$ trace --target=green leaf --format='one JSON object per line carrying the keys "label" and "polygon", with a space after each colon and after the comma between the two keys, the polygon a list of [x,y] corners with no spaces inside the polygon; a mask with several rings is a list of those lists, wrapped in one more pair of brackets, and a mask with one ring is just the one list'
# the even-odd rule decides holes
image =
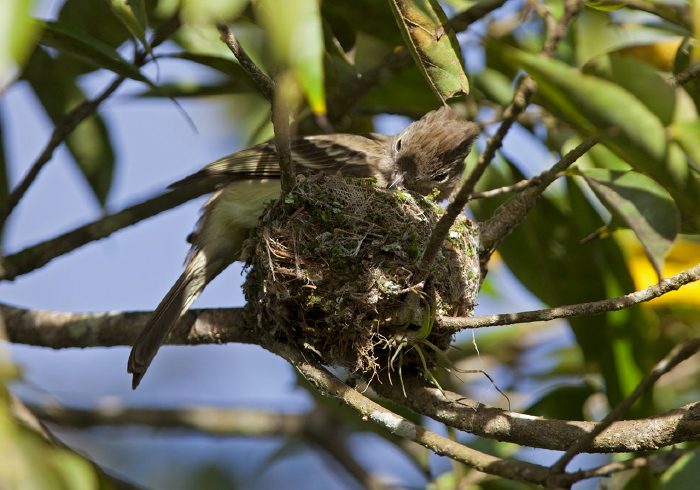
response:
{"label": "green leaf", "polygon": [[22,66],[31,52],[36,29],[36,25],[30,17],[34,2],[29,0],[0,1],[0,82],[4,81],[15,66]]}
{"label": "green leaf", "polygon": [[314,114],[326,114],[323,56],[325,51],[319,2],[318,0],[299,0],[292,2],[285,0],[260,0],[257,5],[262,24],[267,32],[277,59],[282,65],[288,67],[304,93]]}
{"label": "green leaf", "polygon": [[164,97],[177,99],[184,97],[192,98],[197,97],[204,97],[239,94],[250,94],[252,91],[248,85],[237,80],[231,80],[216,84],[209,84],[205,85],[196,83],[179,82],[168,84],[162,84],[139,93],[137,97],[156,97],[160,98]]}
{"label": "green leaf", "polygon": [[238,62],[231,58],[227,57],[187,52],[182,52],[176,54],[170,55],[171,58],[182,59],[206,66],[226,75],[231,78],[228,80],[230,87],[237,87],[237,92],[254,91],[262,93],[259,87],[242,68]]}
{"label": "green leaf", "polygon": [[443,101],[461,92],[469,94],[469,85],[467,76],[462,65],[462,54],[454,32],[444,30],[447,19],[438,2],[433,0],[390,0],[391,5],[405,41],[418,65],[435,93]]}
{"label": "green leaf", "polygon": [[695,121],[686,123],[674,124],[669,128],[671,136],[680,146],[684,152],[688,155],[697,170],[700,171],[700,121]]}
{"label": "green leaf", "polygon": [[662,275],[664,258],[671,248],[680,228],[680,216],[674,200],[666,190],[653,180],[639,173],[632,171],[625,172],[601,169],[591,169],[580,172],[596,195],[614,215],[618,217],[632,229],[642,244],[660,279]]}
{"label": "green leaf", "polygon": [[250,0],[182,0],[182,6],[181,13],[184,23],[191,24],[213,24],[217,22],[232,20],[238,18],[248,4]]}
{"label": "green leaf", "polygon": [[110,0],[110,5],[114,13],[127,28],[140,42],[147,51],[152,54],[151,48],[146,38],[146,30],[148,23],[144,2],[144,0]]}
{"label": "green leaf", "polygon": [[512,101],[514,91],[511,78],[509,78],[501,72],[491,68],[487,67],[479,73],[471,76],[473,88],[482,92],[487,99],[501,105],[506,106]]}
{"label": "green leaf", "polygon": [[591,385],[586,384],[578,386],[562,386],[548,392],[527,409],[527,414],[562,420],[585,420],[585,415],[583,410],[587,399],[599,391]]}
{"label": "green leaf", "polygon": [[68,25],[52,21],[38,21],[44,29],[40,43],[89,63],[99,68],[103,68],[114,72],[122,76],[146,83],[150,83],[141,73],[137,67],[123,59],[111,46],[88,35]]}
{"label": "green leaf", "polygon": [[591,60],[601,55],[618,49],[623,46],[626,38],[620,26],[612,22],[608,13],[587,9],[583,9],[578,17],[578,22],[572,25],[576,38],[575,42],[576,62],[577,66],[583,66]]}
{"label": "green leaf", "polygon": [[400,31],[395,22],[393,14],[388,2],[373,0],[354,0],[350,2],[346,0],[322,0],[322,11],[324,16],[331,14],[337,17],[341,17],[350,23],[351,27],[359,33],[363,33],[383,41],[393,47],[401,44],[403,39]]}
{"label": "green leaf", "polygon": [[[115,14],[109,2],[105,0],[85,2],[84,0],[65,0],[62,5],[57,19],[52,19],[69,26],[85,35],[98,40],[116,49],[132,38],[129,31]],[[92,63],[87,62],[67,53],[59,53],[57,60],[61,65],[63,70],[70,72],[74,76],[91,72],[99,68]]]}
{"label": "green leaf", "polygon": [[626,6],[626,2],[621,2],[616,4],[612,4],[596,1],[589,1],[584,4],[590,8],[602,11],[612,11],[621,9]]}
{"label": "green leaf", "polygon": [[[111,188],[114,170],[114,153],[107,128],[99,113],[84,120],[66,139],[66,145],[100,204],[103,208]],[[22,77],[28,81],[34,92],[54,124],[61,123],[65,114],[85,100],[85,96],[70,75],[60,69],[60,64],[38,46],[29,61]]]}
{"label": "green leaf", "polygon": [[664,490],[680,490],[692,488],[700,480],[700,453],[696,450],[683,456],[663,474],[661,480]]}
{"label": "green leaf", "polygon": [[380,85],[361,100],[361,106],[375,112],[404,113],[411,111],[417,114],[423,114],[435,108],[436,100],[434,95],[420,70],[416,66],[412,66],[407,69],[401,71],[390,80]]}
{"label": "green leaf", "polygon": [[551,112],[560,116],[585,135],[601,132],[606,145],[634,167],[661,182],[668,181],[665,171],[666,139],[664,127],[660,119],[632,94],[619,85],[595,76],[585,75],[562,62],[503,46],[502,56],[516,66],[522,66],[538,83],[538,101]]}
{"label": "green leaf", "polygon": [[615,83],[623,88],[633,95],[647,107],[661,121],[662,125],[667,126],[673,121],[676,104],[675,89],[663,80],[652,66],[633,57],[613,54],[603,56],[588,64],[583,73],[592,74]]}
{"label": "green leaf", "polygon": [[[602,220],[574,180],[567,180],[566,190],[555,196],[550,191],[543,195],[523,223],[516,227],[497,249],[507,266],[524,286],[546,304],[552,307],[594,301],[629,293],[635,289],[621,250],[615,240],[597,240],[584,245],[579,241],[604,224]],[[568,320],[588,366],[596,366],[605,381],[605,391],[612,405],[617,404],[634,389],[649,368],[651,346],[649,322],[636,307],[622,311],[593,317],[575,317]],[[502,162],[496,161],[488,169],[477,190],[500,187],[524,179],[523,175],[510,163],[501,171]],[[507,200],[507,195],[491,199],[482,199],[473,203],[472,208],[478,221],[483,221],[490,218],[497,208]],[[635,406],[634,416],[642,416],[642,410]]]}

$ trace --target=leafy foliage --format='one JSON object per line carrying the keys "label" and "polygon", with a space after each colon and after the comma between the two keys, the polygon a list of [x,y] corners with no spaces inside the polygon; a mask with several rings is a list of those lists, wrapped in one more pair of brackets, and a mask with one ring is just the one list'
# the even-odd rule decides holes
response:
{"label": "leafy foliage", "polygon": [[[114,129],[101,103],[113,92],[88,90],[86,80],[97,71],[111,73],[116,89],[125,78],[138,84],[138,99],[176,97],[239,97],[248,107],[230,119],[232,130],[249,136],[252,144],[273,134],[265,94],[220,40],[215,23],[227,22],[259,69],[277,81],[277,96],[290,102],[294,129],[307,134],[332,128],[340,132],[373,131],[373,116],[387,113],[417,117],[452,97],[462,113],[483,123],[487,137],[495,134],[501,122],[508,119],[528,77],[537,84],[522,113],[476,187],[477,192],[501,188],[534,177],[592,134],[601,140],[542,195],[527,216],[499,246],[481,293],[484,301],[509,301],[526,292],[546,307],[581,304],[622,296],[698,264],[700,225],[700,82],[697,74],[697,17],[686,3],[645,2],[646,16],[638,16],[634,5],[611,1],[588,2],[567,21],[564,2],[509,2],[453,0],[442,6],[434,0],[173,1],[163,0],[65,0],[54,20],[30,20],[31,1],[4,2],[0,13],[10,27],[0,43],[0,81],[7,91],[26,83],[57,130],[26,182],[29,186],[58,145],[64,142],[101,209],[108,207],[115,171],[123,164],[114,148]],[[610,408],[624,401],[671,348],[699,335],[700,291],[695,283],[652,303],[597,315],[570,317],[565,327],[531,324],[489,329],[478,336],[478,355],[467,337],[460,333],[450,357],[456,372],[484,368],[512,401],[511,410],[558,419],[599,420]],[[14,445],[24,465],[36,465],[36,481],[57,481],[53,488],[95,488],[103,477],[77,455],[26,437],[23,429],[2,426],[0,452]],[[437,488],[525,488],[524,484],[484,479],[476,470],[459,467],[433,472],[426,449],[407,448],[402,437],[371,427],[402,453]],[[697,359],[678,378],[661,380],[624,415],[643,419],[699,398]],[[699,478],[698,452],[660,466],[660,474],[638,469],[630,481],[612,480],[614,488],[655,487],[682,488]],[[442,387],[476,399],[507,406],[481,375],[457,377],[435,372]],[[156,66],[167,59],[204,69],[202,79],[161,80],[145,76],[144,64]],[[6,143],[0,140],[0,203],[5,221],[27,189],[9,187]],[[335,415],[335,430],[366,431],[355,413],[319,396],[304,382],[322,409]],[[513,196],[502,193],[471,202],[469,211],[482,223],[491,220]],[[529,456],[510,444],[481,439],[474,445],[499,457],[526,460]],[[417,423],[421,419],[394,401],[381,403]],[[0,262],[0,278],[11,278],[12,255]],[[214,479],[218,473],[207,465],[191,481]],[[126,225],[104,226],[90,239],[99,239]],[[458,38],[445,22],[449,18],[451,25],[470,25]],[[31,460],[28,447],[49,455],[40,462]],[[44,265],[52,252],[44,250],[36,260]],[[545,46],[560,33],[564,34],[548,53]],[[505,281],[507,267],[517,285]],[[471,158],[468,173],[479,164]]]}

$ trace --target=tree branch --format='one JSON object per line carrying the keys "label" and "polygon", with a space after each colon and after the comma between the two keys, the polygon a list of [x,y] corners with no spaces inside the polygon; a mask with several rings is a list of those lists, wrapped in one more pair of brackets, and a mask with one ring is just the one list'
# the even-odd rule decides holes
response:
{"label": "tree branch", "polygon": [[0,263],[0,280],[13,280],[18,276],[40,268],[56,258],[66,254],[89,243],[109,236],[115,232],[185,203],[211,191],[208,187],[200,185],[181,187],[129,207],[51,239],[29,247],[6,257]]}
{"label": "tree branch", "polygon": [[241,66],[251,78],[259,87],[266,98],[272,104],[274,100],[274,89],[275,85],[272,79],[263,72],[259,68],[252,60],[240,44],[238,40],[233,33],[229,26],[223,23],[217,23],[216,27],[221,35],[220,39],[230,50],[239,62]]}
{"label": "tree branch", "polygon": [[616,421],[620,419],[643,394],[650,390],[659,378],[671,370],[680,363],[696,353],[700,348],[700,338],[695,338],[673,348],[669,354],[656,364],[650,373],[636,388],[629,396],[620,403],[592,430],[577,440],[551,468],[554,472],[563,473],[571,460],[589,446],[595,438]]}
{"label": "tree branch", "polygon": [[373,401],[341,381],[315,362],[307,359],[296,349],[284,344],[273,344],[265,347],[285,359],[297,369],[307,381],[323,394],[338,399],[360,414],[364,420],[369,420],[395,434],[424,446],[436,454],[445,456],[486,473],[518,481],[542,484],[547,476],[547,469],[539,465],[517,461],[508,461],[483,453],[462,445],[450,439],[438,435],[404,418]]}
{"label": "tree branch", "polygon": [[618,297],[598,301],[525,312],[471,317],[442,317],[441,326],[450,327],[456,330],[467,328],[480,328],[494,326],[545,321],[576,316],[588,316],[613,311],[618,311],[640,303],[652,300],[669,292],[674,291],[685,285],[700,280],[700,264],[692,268],[681,272],[644,289]]}
{"label": "tree branch", "polygon": [[[102,93],[92,100],[87,100],[80,104],[64,116],[61,121],[55,127],[49,141],[44,149],[22,180],[7,197],[4,207],[0,209],[0,230],[4,227],[6,221],[45,165],[51,160],[53,153],[69,134],[73,132],[79,124],[96,111],[102,102],[115,92],[126,78],[119,75]],[[151,47],[155,47],[166,39],[180,25],[176,17],[160,25],[154,34]],[[132,63],[136,66],[142,66],[148,59],[148,52],[137,52]]]}
{"label": "tree branch", "polygon": [[597,134],[587,138],[563,157],[546,173],[540,184],[524,191],[502,206],[498,212],[483,224],[481,230],[480,261],[484,270],[486,264],[497,247],[502,241],[516,226],[522,222],[546,188],[560,175],[565,171],[579,158],[601,140]]}
{"label": "tree branch", "polygon": [[[379,395],[447,425],[483,437],[533,447],[564,451],[570,447],[583,435],[595,429],[597,423],[546,419],[490,407],[448,391],[435,388],[416,376],[404,374],[402,384],[376,381],[370,386]],[[130,345],[152,313],[147,312],[139,313],[94,313],[78,314],[25,310],[0,304],[0,314],[5,320],[9,341],[56,348]],[[614,423],[584,449],[588,452],[630,452],[655,449],[683,442],[700,440],[700,401],[647,419],[620,421]],[[242,308],[209,310],[191,310],[169,337],[168,344],[194,344],[236,342],[260,345],[266,342],[245,321]],[[291,347],[276,344],[262,346],[276,354],[286,358]],[[311,372],[319,374],[313,364]]]}

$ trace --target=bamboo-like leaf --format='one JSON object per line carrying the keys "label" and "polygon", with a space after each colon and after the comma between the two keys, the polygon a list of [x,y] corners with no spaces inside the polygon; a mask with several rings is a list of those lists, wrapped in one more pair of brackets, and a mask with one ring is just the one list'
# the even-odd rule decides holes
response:
{"label": "bamboo-like leaf", "polygon": [[[100,204],[104,206],[111,187],[114,170],[114,153],[107,128],[101,116],[97,113],[82,122],[66,139],[66,145]],[[85,96],[72,78],[60,69],[60,63],[52,58],[38,46],[29,61],[23,76],[29,83],[51,120],[56,124],[60,123],[64,115],[78,104],[85,100]]]}
{"label": "bamboo-like leaf", "polygon": [[97,67],[107,69],[125,77],[146,83],[150,83],[141,73],[137,67],[123,59],[111,46],[88,35],[68,25],[59,22],[49,21],[39,21],[44,30],[40,43],[76,57]]}
{"label": "bamboo-like leaf", "polygon": [[407,45],[411,51],[415,61],[421,69],[432,88],[439,98],[444,101],[460,92],[469,93],[469,85],[467,76],[463,68],[461,51],[455,35],[444,27],[447,19],[438,2],[433,0],[391,0],[390,3]]}
{"label": "bamboo-like leaf", "polygon": [[144,0],[110,0],[110,5],[114,13],[127,28],[140,42],[145,49],[152,54],[151,48],[146,38],[146,30],[148,23]]}
{"label": "bamboo-like leaf", "polygon": [[22,66],[30,53],[36,26],[30,17],[34,2],[29,0],[0,1],[0,17],[2,25],[0,29],[0,84],[4,79],[16,65]]}
{"label": "bamboo-like leaf", "polygon": [[256,4],[263,24],[272,42],[272,46],[279,63],[289,68],[294,78],[299,84],[314,114],[326,114],[323,58],[325,50],[319,0],[297,0],[293,2],[286,0],[260,0]]}
{"label": "bamboo-like leaf", "polygon": [[502,56],[513,64],[524,68],[539,84],[538,101],[550,111],[566,120],[584,134],[602,133],[608,146],[630,164],[661,181],[667,180],[665,175],[666,137],[664,127],[660,119],[637,98],[618,84],[593,76],[584,74],[560,61],[502,46]]}
{"label": "bamboo-like leaf", "polygon": [[623,221],[635,234],[642,244],[660,279],[662,275],[664,258],[671,248],[680,228],[680,216],[674,200],[668,192],[652,179],[634,171],[618,171],[602,169],[589,169],[581,172],[583,177],[596,195],[615,216]]}

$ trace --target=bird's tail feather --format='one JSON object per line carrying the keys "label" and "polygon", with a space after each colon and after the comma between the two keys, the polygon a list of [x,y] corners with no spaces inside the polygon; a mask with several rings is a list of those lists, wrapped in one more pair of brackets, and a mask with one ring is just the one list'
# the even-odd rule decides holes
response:
{"label": "bird's tail feather", "polygon": [[158,306],[136,340],[131,351],[128,363],[128,372],[133,374],[132,388],[136,389],[160,347],[165,341],[176,323],[187,311],[206,285],[229,264],[216,264],[208,263],[205,253],[201,249],[195,251],[190,258],[185,270]]}

